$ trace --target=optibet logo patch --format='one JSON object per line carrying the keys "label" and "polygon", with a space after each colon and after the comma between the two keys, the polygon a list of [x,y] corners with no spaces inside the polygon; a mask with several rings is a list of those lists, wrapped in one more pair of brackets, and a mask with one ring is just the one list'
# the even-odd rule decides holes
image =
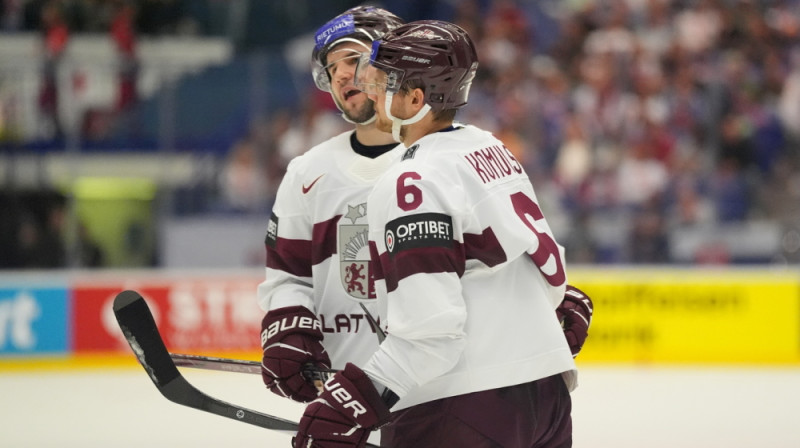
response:
{"label": "optibet logo patch", "polygon": [[436,213],[424,213],[404,217],[393,220],[386,225],[385,240],[387,250],[391,255],[407,249],[430,247],[443,247],[448,248],[452,247],[453,234],[452,223],[452,218],[448,215]]}
{"label": "optibet logo patch", "polygon": [[390,253],[394,251],[395,238],[394,233],[392,230],[387,230],[386,233],[385,237],[385,241],[387,249]]}

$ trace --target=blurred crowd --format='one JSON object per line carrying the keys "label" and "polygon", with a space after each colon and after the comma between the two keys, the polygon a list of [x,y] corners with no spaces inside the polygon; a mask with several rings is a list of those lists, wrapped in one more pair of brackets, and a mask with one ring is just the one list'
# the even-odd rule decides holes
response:
{"label": "blurred crowd", "polygon": [[[574,262],[670,262],[669,233],[681,227],[715,227],[761,219],[785,223],[792,241],[800,225],[800,1],[729,1],[717,0],[671,1],[663,0],[578,2],[558,18],[558,38],[550,47],[538,52],[525,11],[515,1],[492,1],[485,17],[465,2],[454,18],[478,38],[483,72],[464,121],[477,121],[498,133],[519,155],[543,198],[564,215],[562,237]],[[730,262],[724,247],[699,247],[694,261]],[[797,255],[796,241],[786,251]]]}
{"label": "blurred crowd", "polygon": [[[800,258],[800,2],[793,0],[757,1],[733,0],[622,0],[557,2],[493,1],[446,2],[451,20],[468,30],[479,44],[480,73],[471,90],[470,103],[456,118],[494,131],[525,165],[558,237],[567,248],[567,258],[576,263],[666,263],[797,262]],[[719,228],[734,229],[735,238],[748,238],[748,223],[771,222],[781,233],[780,247],[771,253],[735,254],[713,238],[695,247],[689,259],[675,260],[670,237],[680,237],[682,229],[704,229],[711,238]],[[336,111],[323,97],[310,103],[304,116],[315,112],[317,120],[296,120],[276,143],[284,161],[297,154],[294,135],[312,135],[326,118],[315,111],[327,106],[333,115]],[[547,37],[537,27],[542,14],[550,19]]]}
{"label": "blurred crowd", "polygon": [[71,33],[103,33],[108,31],[121,7],[136,9],[135,26],[138,32],[144,35],[177,34],[200,34],[209,32],[212,13],[212,3],[221,3],[215,0],[0,0],[0,31],[6,32],[25,31],[39,31],[47,28],[48,16],[56,13],[61,16],[64,24]]}
{"label": "blurred crowd", "polygon": [[[456,118],[477,125],[495,132],[524,164],[549,220],[571,263],[672,263],[800,262],[800,0],[424,0],[389,0],[378,3],[407,20],[430,18],[450,20],[467,29],[479,47],[480,68],[467,105]],[[227,159],[221,160],[217,186],[219,210],[266,213],[288,160],[328,137],[351,127],[341,119],[328,94],[314,90],[306,65],[292,80],[307,87],[295,108],[278,110],[250,122],[250,133],[231,143]],[[203,32],[205,22],[192,13],[221,3],[214,0],[178,1],[0,0],[4,29],[37,29],[42,23],[26,19],[28,9],[53,3],[75,8],[70,29],[108,29],[123,3],[136,4],[133,29],[140,34]],[[712,237],[723,230],[741,240],[753,237],[752,224],[766,222],[779,233],[778,247],[738,254]],[[304,27],[286,39],[307,32],[337,13],[360,2],[337,1],[310,15]],[[708,237],[705,245],[702,237],[689,256],[675,256],[676,238],[693,229]],[[287,18],[313,10],[313,2],[269,2],[277,12],[280,3]],[[308,45],[295,47],[299,60],[308,61]],[[119,42],[124,42],[126,28],[120,26]]]}

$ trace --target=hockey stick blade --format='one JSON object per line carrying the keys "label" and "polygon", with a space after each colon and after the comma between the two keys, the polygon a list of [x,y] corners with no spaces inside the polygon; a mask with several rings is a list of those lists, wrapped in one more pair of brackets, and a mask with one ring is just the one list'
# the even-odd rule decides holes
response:
{"label": "hockey stick blade", "polygon": [[126,339],[137,358],[161,394],[172,402],[272,430],[287,431],[293,433],[297,431],[297,423],[241,407],[210,397],[193,386],[181,375],[171,357],[160,335],[150,310],[142,296],[134,291],[128,290],[120,293],[114,298],[113,311]]}

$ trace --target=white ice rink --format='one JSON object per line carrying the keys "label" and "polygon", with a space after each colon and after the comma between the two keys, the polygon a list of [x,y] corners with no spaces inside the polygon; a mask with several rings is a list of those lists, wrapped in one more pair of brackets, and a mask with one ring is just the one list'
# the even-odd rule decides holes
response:
{"label": "white ice rink", "polygon": [[[800,448],[800,369],[658,368],[629,368],[582,366],[581,386],[573,394],[574,448]],[[289,436],[174,404],[162,397],[140,367],[111,370],[77,370],[61,372],[0,372],[0,448],[52,447],[56,448],[245,447],[255,448],[289,447]],[[184,376],[201,390],[219,399],[295,420],[299,418],[301,407],[273,396],[262,388],[260,376],[255,375],[182,369]]]}

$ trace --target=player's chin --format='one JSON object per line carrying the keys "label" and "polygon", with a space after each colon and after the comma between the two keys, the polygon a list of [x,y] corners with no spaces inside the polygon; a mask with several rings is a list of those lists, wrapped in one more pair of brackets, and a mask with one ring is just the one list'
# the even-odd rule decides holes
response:
{"label": "player's chin", "polygon": [[358,123],[362,123],[372,118],[375,114],[375,110],[371,102],[362,102],[357,105],[350,105],[351,107],[343,108],[345,114],[348,118],[354,122]]}

